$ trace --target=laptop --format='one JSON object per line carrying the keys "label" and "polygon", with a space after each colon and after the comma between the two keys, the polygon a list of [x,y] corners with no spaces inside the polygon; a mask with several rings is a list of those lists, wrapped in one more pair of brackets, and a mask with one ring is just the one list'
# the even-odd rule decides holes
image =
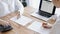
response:
{"label": "laptop", "polygon": [[39,19],[41,19],[47,21],[51,16],[55,14],[55,9],[57,8],[53,5],[52,1],[45,0],[41,0],[40,2],[39,9],[40,10],[36,11],[33,13],[31,15]]}

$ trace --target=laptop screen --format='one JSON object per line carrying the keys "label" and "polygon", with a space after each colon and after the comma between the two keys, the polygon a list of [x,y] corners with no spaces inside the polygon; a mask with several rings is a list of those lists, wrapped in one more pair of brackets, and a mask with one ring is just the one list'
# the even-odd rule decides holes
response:
{"label": "laptop screen", "polygon": [[41,9],[39,10],[41,10],[48,13],[52,14],[54,5],[53,4],[53,3],[48,1],[42,0],[42,2]]}

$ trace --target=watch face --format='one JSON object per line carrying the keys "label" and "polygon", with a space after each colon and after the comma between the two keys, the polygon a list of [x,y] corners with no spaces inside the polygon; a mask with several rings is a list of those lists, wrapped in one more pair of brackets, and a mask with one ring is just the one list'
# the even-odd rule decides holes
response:
{"label": "watch face", "polygon": [[54,7],[53,3],[48,1],[42,0],[41,9],[39,10],[41,10],[48,13],[52,14],[53,12],[53,7]]}

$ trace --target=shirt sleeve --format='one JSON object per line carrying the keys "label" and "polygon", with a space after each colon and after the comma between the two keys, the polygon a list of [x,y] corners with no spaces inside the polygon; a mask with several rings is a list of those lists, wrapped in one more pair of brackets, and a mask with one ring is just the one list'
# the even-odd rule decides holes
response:
{"label": "shirt sleeve", "polygon": [[6,16],[6,15],[10,13],[9,8],[8,10],[8,5],[6,3],[2,2],[0,2],[0,17]]}
{"label": "shirt sleeve", "polygon": [[60,15],[60,8],[56,8],[55,15],[56,13],[59,18]]}
{"label": "shirt sleeve", "polygon": [[19,11],[20,11],[20,15],[22,15],[24,11],[24,8],[22,4],[19,0],[15,0],[16,9]]}

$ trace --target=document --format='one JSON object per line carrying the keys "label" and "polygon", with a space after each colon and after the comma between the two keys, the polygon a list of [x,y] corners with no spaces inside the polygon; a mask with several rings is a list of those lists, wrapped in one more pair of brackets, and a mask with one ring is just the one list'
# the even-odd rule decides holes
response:
{"label": "document", "polygon": [[19,24],[24,26],[32,21],[32,19],[28,17],[25,16],[21,16],[18,20],[16,17],[11,18],[10,20],[11,20]]}
{"label": "document", "polygon": [[42,22],[38,22],[36,21],[34,22],[28,27],[27,28],[37,32],[41,34],[49,34],[50,33],[50,29],[44,29],[42,26]]}

